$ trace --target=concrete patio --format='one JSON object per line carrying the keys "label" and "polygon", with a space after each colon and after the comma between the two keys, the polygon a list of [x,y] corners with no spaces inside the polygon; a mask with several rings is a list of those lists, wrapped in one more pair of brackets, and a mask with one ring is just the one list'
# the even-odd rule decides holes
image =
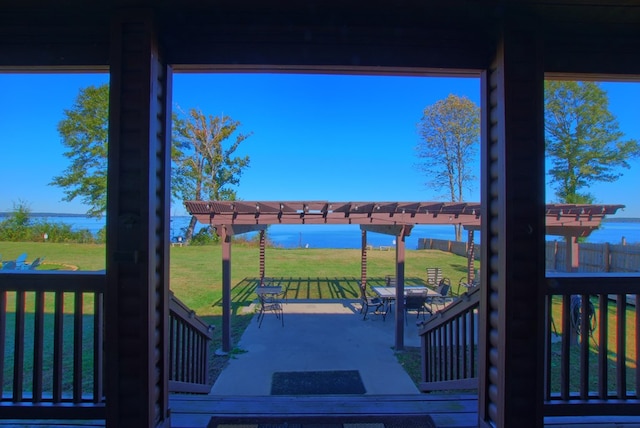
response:
{"label": "concrete patio", "polygon": [[[398,361],[393,348],[395,343],[394,314],[389,314],[384,322],[381,315],[369,314],[366,320],[360,315],[360,300],[335,300],[301,301],[289,300],[284,305],[284,327],[274,314],[267,313],[260,329],[255,318],[245,331],[236,347],[240,352],[234,354],[211,389],[210,395],[244,395],[265,396],[271,393],[271,380],[274,372],[294,371],[359,370],[367,395],[419,394],[418,389]],[[419,347],[420,343],[414,314],[408,313],[408,322],[405,326],[405,347]],[[246,309],[252,313],[255,309],[253,305]]]}

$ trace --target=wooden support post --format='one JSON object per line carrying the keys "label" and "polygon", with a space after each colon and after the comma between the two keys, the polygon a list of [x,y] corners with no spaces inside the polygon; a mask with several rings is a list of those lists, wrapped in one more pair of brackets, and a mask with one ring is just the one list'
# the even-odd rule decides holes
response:
{"label": "wooden support post", "polygon": [[467,281],[470,285],[472,283],[475,277],[475,263],[474,265],[475,257],[474,229],[468,230],[467,257]]}
{"label": "wooden support post", "polygon": [[396,240],[396,312],[395,339],[395,349],[398,351],[404,350],[404,319],[405,315],[404,310],[404,290],[405,268],[405,227],[402,227],[401,231]]}
{"label": "wooden support post", "polygon": [[222,247],[222,353],[227,353],[231,351],[231,239],[232,235],[228,226],[225,225],[220,228],[222,233],[221,235]]}
{"label": "wooden support post", "polygon": [[361,285],[362,297],[364,298],[366,294],[367,274],[367,230],[361,230]]}
{"label": "wooden support post", "polygon": [[264,285],[265,269],[265,230],[260,230],[259,234],[260,256],[259,266],[260,270],[260,285]]}
{"label": "wooden support post", "polygon": [[579,245],[576,237],[572,236],[565,236],[565,252],[565,266],[566,272],[577,272],[579,265]]}
{"label": "wooden support post", "polygon": [[168,405],[169,279],[169,257],[171,113],[171,69],[165,62],[157,35],[153,10],[142,9],[113,11],[110,42],[109,163],[107,182],[107,214],[105,318],[106,413],[105,422],[106,427],[128,426],[157,428],[170,425],[170,410]]}

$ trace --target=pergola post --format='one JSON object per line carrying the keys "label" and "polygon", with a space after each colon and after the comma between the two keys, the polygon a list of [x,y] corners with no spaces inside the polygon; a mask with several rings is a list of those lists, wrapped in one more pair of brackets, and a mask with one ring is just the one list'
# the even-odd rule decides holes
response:
{"label": "pergola post", "polygon": [[221,233],[222,249],[222,353],[228,353],[231,349],[231,263],[231,241],[232,233],[228,225],[224,225],[218,229]]}
{"label": "pergola post", "polygon": [[367,231],[361,228],[361,287],[362,297],[364,298],[366,293],[367,273]]}
{"label": "pergola post", "polygon": [[475,257],[475,251],[474,232],[473,228],[468,230],[467,255],[467,283],[471,284],[475,278],[475,263],[474,265]]}
{"label": "pergola post", "polygon": [[567,272],[577,272],[579,265],[579,247],[577,237],[573,236],[565,236],[565,267]]}
{"label": "pergola post", "polygon": [[396,314],[395,337],[395,350],[399,351],[404,350],[404,318],[405,314],[404,307],[404,289],[405,267],[405,235],[406,231],[404,225],[396,239]]}
{"label": "pergola post", "polygon": [[259,235],[260,258],[259,262],[260,276],[260,285],[264,285],[265,271],[265,230],[260,230]]}

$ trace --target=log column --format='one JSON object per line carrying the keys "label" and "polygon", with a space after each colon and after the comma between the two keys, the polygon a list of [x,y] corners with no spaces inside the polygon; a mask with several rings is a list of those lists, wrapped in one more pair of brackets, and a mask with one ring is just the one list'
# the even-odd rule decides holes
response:
{"label": "log column", "polygon": [[107,289],[105,294],[106,308],[106,427],[153,427],[170,426],[168,402],[168,335],[170,174],[171,70],[164,61],[158,43],[152,11],[144,9],[116,11],[112,19],[110,75],[109,150],[106,264]]}
{"label": "log column", "polygon": [[544,240],[545,234],[544,131],[544,78],[540,39],[527,23],[515,22],[506,15],[504,20],[513,26],[504,30],[496,47],[493,65],[483,74],[482,85],[483,142],[482,147],[482,244],[480,345],[479,425],[484,426],[507,427],[542,427],[544,366],[544,275],[545,265]]}

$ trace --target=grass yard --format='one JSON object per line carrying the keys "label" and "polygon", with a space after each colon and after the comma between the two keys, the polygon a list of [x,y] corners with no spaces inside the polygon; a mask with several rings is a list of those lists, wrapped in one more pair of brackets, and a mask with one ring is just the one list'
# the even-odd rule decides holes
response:
{"label": "grass yard", "polygon": [[[286,285],[289,299],[332,299],[339,298],[356,299],[360,296],[357,282],[360,276],[360,250],[266,248],[266,275]],[[170,287],[177,297],[198,314],[205,322],[216,326],[212,348],[218,350],[221,346],[221,300],[222,262],[220,246],[171,247]],[[15,258],[25,251],[28,255],[28,263],[36,257],[45,257],[44,265],[39,269],[92,271],[105,269],[105,245],[79,244],[0,242],[0,252],[5,260]],[[254,301],[254,279],[259,276],[259,247],[241,242],[232,247],[232,342],[236,344],[254,315],[242,310]],[[450,277],[455,292],[459,278],[466,276],[466,258],[435,250],[407,250],[406,254],[405,275],[407,283],[426,280],[426,267],[441,267],[445,277]],[[395,252],[370,250],[368,254],[368,280],[370,284],[383,283],[386,275],[395,275]],[[237,349],[229,356],[213,356],[210,379],[214,380],[235,352],[242,352]],[[419,370],[419,353],[399,354],[408,371]],[[5,367],[11,372],[13,355],[13,340],[7,340],[5,352]],[[84,302],[85,314],[92,314],[93,299],[86,298]],[[91,337],[86,338],[87,358],[90,359]],[[33,295],[27,295],[27,308],[33,308]],[[12,316],[7,316],[7,331],[12,332]],[[5,389],[13,377],[5,370]],[[8,310],[15,306],[12,295],[8,295]],[[47,299],[47,308],[52,311],[52,299]],[[91,368],[87,366],[85,380],[90,381],[89,373]],[[65,308],[73,308],[72,301],[65,303]],[[25,359],[29,360],[31,353],[27,350]],[[32,361],[24,361],[27,368]],[[23,387],[29,390],[30,384]]]}

